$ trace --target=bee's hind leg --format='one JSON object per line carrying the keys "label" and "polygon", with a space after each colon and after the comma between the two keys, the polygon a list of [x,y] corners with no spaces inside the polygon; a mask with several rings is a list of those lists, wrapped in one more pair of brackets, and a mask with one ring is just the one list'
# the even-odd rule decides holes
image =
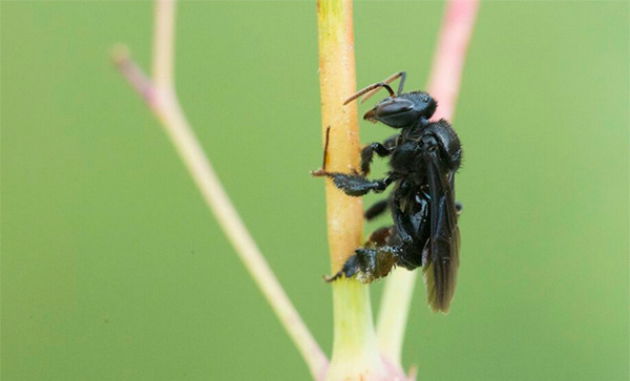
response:
{"label": "bee's hind leg", "polygon": [[355,277],[363,283],[369,283],[376,279],[386,276],[398,261],[400,251],[399,247],[385,244],[392,230],[390,227],[379,229],[372,234],[365,247],[355,250],[355,254],[348,259],[340,271],[333,276],[325,278],[327,282],[331,282],[342,277],[350,278]]}
{"label": "bee's hind leg", "polygon": [[389,206],[389,199],[385,199],[377,202],[371,206],[364,212],[364,216],[366,220],[371,220],[382,214],[386,211]]}

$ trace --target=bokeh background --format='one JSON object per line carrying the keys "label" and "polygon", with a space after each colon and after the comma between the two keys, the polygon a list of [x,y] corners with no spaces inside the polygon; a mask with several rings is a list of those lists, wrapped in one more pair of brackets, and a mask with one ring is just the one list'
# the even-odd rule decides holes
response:
{"label": "bokeh background", "polygon": [[[2,380],[308,380],[307,369],[219,229],[154,117],[111,66],[108,53],[114,42],[128,43],[138,61],[147,68],[150,57],[153,5],[144,1],[1,1],[2,248]],[[422,282],[417,285],[404,348],[405,365],[418,364],[420,380],[628,380],[629,128],[629,8],[627,2],[483,2],[468,57],[454,125],[464,143],[465,159],[456,190],[466,209],[461,217],[462,261],[457,295],[450,315],[434,315],[426,306]],[[309,1],[213,2],[181,2],[177,22],[177,87],[184,109],[237,207],[297,307],[325,350],[332,342],[331,295],[321,276],[329,271],[322,182],[307,175],[321,160],[315,5]],[[442,2],[358,2],[354,10],[359,86],[375,82],[398,70],[408,70],[408,89],[424,87],[443,10]],[[392,131],[371,124],[362,126],[363,142],[385,139]],[[381,284],[374,285],[374,304],[378,303]],[[386,219],[367,225],[366,231],[387,223]],[[379,163],[374,174],[387,168]]]}

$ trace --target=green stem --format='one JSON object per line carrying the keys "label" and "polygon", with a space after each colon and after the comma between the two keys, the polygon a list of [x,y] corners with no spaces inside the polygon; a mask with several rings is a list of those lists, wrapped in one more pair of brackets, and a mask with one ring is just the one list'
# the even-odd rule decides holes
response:
{"label": "green stem", "polygon": [[334,338],[332,358],[327,380],[357,380],[378,379],[383,377],[385,373],[377,346],[377,341],[372,319],[371,306],[368,287],[353,279],[340,279],[333,284],[334,330]]}

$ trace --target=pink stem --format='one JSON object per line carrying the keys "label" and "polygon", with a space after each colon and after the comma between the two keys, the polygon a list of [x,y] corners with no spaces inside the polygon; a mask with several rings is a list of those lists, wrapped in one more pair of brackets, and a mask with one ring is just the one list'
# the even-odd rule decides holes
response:
{"label": "pink stem", "polygon": [[459,91],[466,54],[473,29],[479,4],[478,0],[452,0],[448,3],[443,25],[440,33],[429,82],[428,91],[433,97],[439,101],[439,106],[434,117],[438,118],[452,119]]}

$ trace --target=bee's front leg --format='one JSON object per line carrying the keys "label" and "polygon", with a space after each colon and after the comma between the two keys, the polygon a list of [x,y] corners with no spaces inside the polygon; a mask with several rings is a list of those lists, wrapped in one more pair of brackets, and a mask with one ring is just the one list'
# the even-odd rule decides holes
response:
{"label": "bee's front leg", "polygon": [[388,176],[382,179],[376,180],[370,180],[365,177],[358,174],[348,174],[333,172],[317,171],[312,173],[315,176],[326,176],[332,179],[336,187],[338,188],[348,195],[353,196],[360,196],[364,195],[370,191],[377,193],[384,191],[394,180],[392,176]]}
{"label": "bee's front leg", "polygon": [[377,142],[369,144],[362,149],[361,154],[361,171],[363,175],[367,175],[370,171],[370,167],[372,162],[374,152],[376,152],[380,157],[384,157],[389,155],[393,152],[396,147],[399,135],[394,135],[386,140],[382,143]]}

